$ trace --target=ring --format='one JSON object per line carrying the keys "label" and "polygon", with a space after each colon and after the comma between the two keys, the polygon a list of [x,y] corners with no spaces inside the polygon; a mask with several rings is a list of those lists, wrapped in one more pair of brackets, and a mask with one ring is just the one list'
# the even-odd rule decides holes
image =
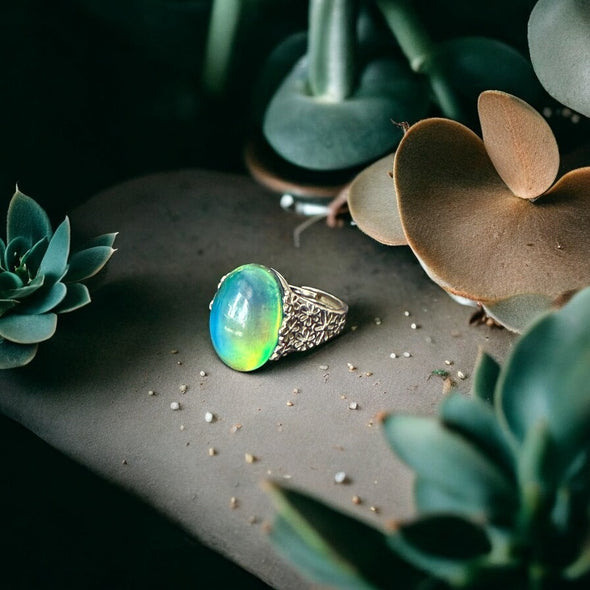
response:
{"label": "ring", "polygon": [[211,338],[214,349],[223,362],[235,370],[246,372],[256,370],[270,360],[276,360],[291,352],[308,350],[325,342],[340,333],[344,328],[348,306],[335,296],[315,288],[290,286],[283,276],[275,270],[258,264],[245,264],[232,271],[220,280],[216,294],[210,304],[210,318],[209,325]]}

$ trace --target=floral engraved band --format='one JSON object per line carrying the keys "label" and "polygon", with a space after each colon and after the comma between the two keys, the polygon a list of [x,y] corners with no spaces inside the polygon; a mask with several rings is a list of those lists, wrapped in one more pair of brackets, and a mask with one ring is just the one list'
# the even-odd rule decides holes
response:
{"label": "floral engraved band", "polygon": [[210,306],[210,334],[214,349],[224,363],[237,371],[254,371],[270,360],[276,360],[289,353],[308,350],[325,342],[340,333],[344,328],[348,306],[338,298],[326,292],[310,287],[289,285],[282,275],[273,269],[257,264],[247,264],[237,268],[222,278]]}

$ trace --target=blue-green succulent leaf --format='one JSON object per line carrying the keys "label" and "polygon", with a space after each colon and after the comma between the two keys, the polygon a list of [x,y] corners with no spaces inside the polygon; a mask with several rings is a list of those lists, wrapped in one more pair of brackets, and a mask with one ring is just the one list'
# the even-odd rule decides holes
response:
{"label": "blue-green succulent leaf", "polygon": [[77,282],[82,281],[93,276],[103,268],[116,250],[109,246],[94,246],[74,253],[70,258],[68,270],[64,278],[64,282]]}
{"label": "blue-green succulent leaf", "polygon": [[87,305],[91,300],[88,288],[84,284],[78,283],[67,283],[67,294],[60,304],[54,308],[55,313],[65,313],[73,311]]}
{"label": "blue-green succulent leaf", "polygon": [[6,296],[5,293],[9,291],[13,291],[22,287],[23,286],[23,282],[19,276],[15,273],[7,271],[0,273],[0,293]]}
{"label": "blue-green succulent leaf", "polygon": [[86,242],[80,250],[82,250],[98,246],[112,247],[117,236],[118,236],[118,232],[109,233],[100,235],[92,238]]}
{"label": "blue-green succulent leaf", "polygon": [[4,292],[4,297],[17,300],[21,300],[31,295],[41,287],[44,283],[44,275],[38,275],[33,279],[28,284],[16,289]]}
{"label": "blue-green succulent leaf", "polygon": [[479,504],[475,498],[470,497],[468,498],[460,497],[449,491],[437,481],[433,481],[424,475],[423,477],[417,477],[414,482],[414,500],[418,511],[422,514],[430,514],[453,513],[477,520],[491,520],[490,516],[487,512],[487,503],[484,505]]}
{"label": "blue-green succulent leaf", "polygon": [[26,252],[22,258],[22,264],[26,265],[27,270],[30,276],[33,277],[38,273],[40,264],[47,249],[49,241],[46,237],[43,237]]}
{"label": "blue-green succulent leaf", "polygon": [[7,271],[12,271],[19,267],[21,263],[21,259],[26,253],[30,247],[26,238],[22,236],[17,236],[8,242],[5,252],[5,267]]}
{"label": "blue-green succulent leaf", "polygon": [[382,564],[387,562],[395,571],[400,587],[415,587],[415,582],[425,577],[399,558],[388,548],[385,536],[379,531],[304,494],[268,483],[267,488],[278,511],[278,517],[272,527],[270,535],[271,542],[284,556],[296,564],[309,578],[318,583],[340,588],[365,590],[389,587],[389,572],[383,569]]}
{"label": "blue-green succulent leaf", "polygon": [[23,301],[22,306],[18,312],[27,315],[38,314],[43,314],[52,310],[63,301],[67,293],[67,288],[65,284],[61,282],[56,282],[47,286],[46,288],[39,290],[29,298]]}
{"label": "blue-green succulent leaf", "polygon": [[7,270],[5,263],[6,245],[4,241],[1,237],[0,240],[0,269],[3,270]]}
{"label": "blue-green succulent leaf", "polygon": [[457,587],[464,585],[469,579],[474,561],[485,557],[491,551],[492,546],[484,529],[467,519],[453,515],[433,515],[420,518],[402,526],[394,533],[388,537],[388,544],[400,555],[416,567],[424,570],[437,578],[442,578]]}
{"label": "blue-green succulent leaf", "polygon": [[69,254],[70,242],[70,228],[69,219],[67,218],[59,225],[51,239],[39,267],[39,271],[46,276],[46,282],[60,280],[66,273]]}
{"label": "blue-green succulent leaf", "polygon": [[15,343],[22,344],[33,344],[47,340],[52,337],[55,332],[57,324],[57,315],[52,313],[37,315],[30,315],[12,314],[6,315],[0,318],[0,337]]}
{"label": "blue-green succulent leaf", "polygon": [[18,301],[14,299],[10,299],[6,298],[7,299],[0,299],[0,317],[2,316],[8,311],[18,305]]}
{"label": "blue-green succulent leaf", "polygon": [[44,237],[50,238],[52,234],[52,229],[50,220],[48,216],[41,206],[36,203],[36,201],[20,192],[18,188],[9,205],[7,216],[7,241],[10,242],[17,237],[22,237],[25,241],[27,250]]}
{"label": "blue-green succulent leaf", "polygon": [[491,406],[477,398],[469,398],[457,393],[447,396],[440,406],[439,411],[442,420],[445,425],[466,438],[477,448],[498,466],[503,469],[508,477],[512,476],[515,461],[512,448],[508,439]]}
{"label": "blue-green succulent leaf", "polygon": [[497,383],[497,392],[499,416],[518,445],[523,443],[529,430],[540,423],[546,423],[557,452],[562,461],[561,469],[567,469],[569,462],[590,439],[590,287],[576,294],[561,310],[546,315],[540,319],[518,340],[502,370]]}
{"label": "blue-green succulent leaf", "polygon": [[472,378],[472,395],[476,398],[493,405],[494,401],[494,395],[496,383],[500,372],[500,366],[498,362],[482,350],[480,350],[475,366]]}
{"label": "blue-green succulent leaf", "polygon": [[511,512],[515,509],[514,484],[503,470],[462,436],[431,418],[406,415],[390,415],[384,419],[384,431],[389,444],[402,460],[415,470],[418,477],[425,477],[445,488],[448,493],[456,495],[473,505],[482,507],[487,514],[501,516]]}
{"label": "blue-green succulent leaf", "polygon": [[38,348],[38,344],[19,344],[5,340],[0,338],[0,369],[10,369],[23,366],[29,363],[35,356]]}
{"label": "blue-green succulent leaf", "polygon": [[343,169],[367,163],[393,150],[401,138],[403,132],[391,124],[391,120],[413,122],[424,117],[428,108],[429,100],[425,81],[411,72],[407,64],[390,59],[375,60],[362,69],[356,90],[347,99],[337,102],[332,102],[313,96],[309,90],[307,61],[304,56],[294,67],[268,105],[263,126],[264,135],[275,151],[286,160],[298,166],[315,170],[332,170]]}

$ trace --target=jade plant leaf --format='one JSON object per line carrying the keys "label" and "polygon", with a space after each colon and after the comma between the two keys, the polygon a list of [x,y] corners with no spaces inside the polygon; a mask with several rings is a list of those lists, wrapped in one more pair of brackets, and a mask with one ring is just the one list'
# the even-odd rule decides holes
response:
{"label": "jade plant leaf", "polygon": [[272,544],[312,579],[318,583],[344,588],[364,590],[386,588],[390,586],[388,573],[381,567],[385,562],[395,569],[399,584],[404,587],[410,587],[425,576],[398,557],[388,548],[386,536],[379,531],[302,493],[267,483],[266,487],[277,509],[279,516],[272,526],[270,536]]}
{"label": "jade plant leaf", "polygon": [[528,27],[528,41],[531,60],[536,74],[547,92],[558,101],[585,115],[590,117],[590,47],[588,40],[590,33],[590,19],[587,2],[579,0],[539,0],[531,12]]}
{"label": "jade plant leaf", "polygon": [[18,344],[32,344],[44,341],[52,337],[55,332],[57,324],[57,317],[55,313],[48,313],[39,315],[28,315],[16,314],[6,315],[0,318],[0,337]]}
{"label": "jade plant leaf", "polygon": [[11,369],[23,366],[29,363],[35,356],[38,348],[38,344],[31,344],[27,345],[17,344],[0,338],[0,369]]}
{"label": "jade plant leaf", "polygon": [[362,231],[381,243],[388,245],[403,245],[407,244],[399,216],[392,176],[393,166],[393,154],[389,154],[367,167],[355,177],[347,190],[347,199],[351,215],[355,222]]}
{"label": "jade plant leaf", "polygon": [[559,311],[545,315],[537,321],[516,344],[508,362],[504,366],[497,384],[497,394],[501,410],[501,417],[514,438],[519,444],[523,444],[527,431],[541,423],[546,423],[562,466],[573,460],[573,452],[590,439],[590,432],[587,425],[590,418],[590,312],[590,290],[586,289],[576,295]]}
{"label": "jade plant leaf", "polygon": [[33,199],[23,194],[17,189],[9,205],[7,216],[7,242],[11,242],[15,237],[20,237],[25,240],[27,249],[44,237],[49,239],[52,234],[52,230],[51,223],[47,214]]}
{"label": "jade plant leaf", "polygon": [[[388,416],[384,422],[384,431],[387,441],[399,457],[415,471],[418,477],[423,477],[439,484],[450,493],[462,498],[467,505],[491,515],[499,515],[512,512],[515,500],[513,496],[514,489],[509,476],[489,458],[481,453],[461,435],[445,427],[440,423],[430,418],[400,414]],[[436,455],[429,451],[436,448]],[[448,474],[453,472],[453,477],[449,479]]]}
{"label": "jade plant leaf", "polygon": [[328,170],[341,169],[362,165],[391,152],[400,139],[402,132],[391,125],[391,120],[417,120],[424,116],[428,107],[428,97],[424,80],[417,78],[403,62],[384,58],[372,61],[361,70],[355,92],[342,102],[331,102],[311,94],[308,84],[308,66],[305,56],[297,64],[272,99],[265,114],[263,129],[265,137],[277,153],[287,160],[301,167],[317,170]]}

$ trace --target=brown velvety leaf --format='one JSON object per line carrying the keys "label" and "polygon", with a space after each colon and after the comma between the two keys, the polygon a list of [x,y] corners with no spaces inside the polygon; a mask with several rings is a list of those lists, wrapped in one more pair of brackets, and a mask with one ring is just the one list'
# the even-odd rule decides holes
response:
{"label": "brown velvety leaf", "polygon": [[351,216],[361,230],[376,240],[387,245],[406,245],[407,241],[404,234],[399,217],[395,192],[392,176],[393,164],[393,154],[389,154],[374,163],[358,174],[348,189],[348,202]]}
{"label": "brown velvety leaf", "polygon": [[528,199],[534,199],[546,191],[555,180],[559,166],[559,151],[553,132],[543,117],[527,103],[520,99],[507,93],[498,91],[485,91],[479,97],[478,108],[484,143],[488,153],[499,175],[516,196]]}
{"label": "brown velvety leaf", "polygon": [[480,138],[461,124],[445,119],[427,119],[412,126],[399,144],[394,165],[394,177],[397,189],[400,217],[410,246],[433,280],[451,293],[486,304],[517,295],[535,293],[554,297],[563,292],[590,284],[590,168],[579,169],[566,175],[541,199],[534,202],[514,196],[499,177]]}

